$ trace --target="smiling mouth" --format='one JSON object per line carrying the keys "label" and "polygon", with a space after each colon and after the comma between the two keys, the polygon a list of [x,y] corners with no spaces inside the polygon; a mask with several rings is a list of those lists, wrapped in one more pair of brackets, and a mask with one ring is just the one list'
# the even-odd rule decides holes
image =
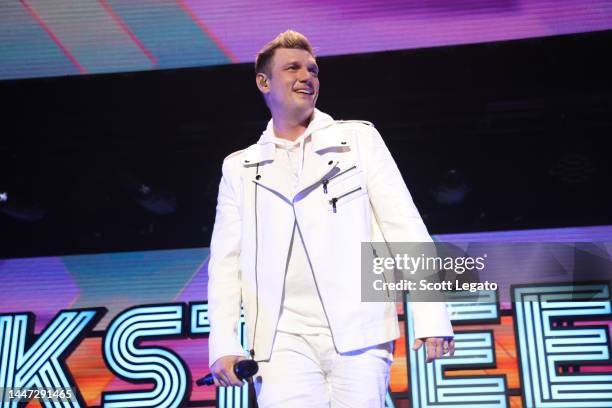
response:
{"label": "smiling mouth", "polygon": [[309,90],[304,90],[300,89],[302,90],[296,90],[295,92],[297,93],[309,95],[313,95],[314,93],[313,91]]}

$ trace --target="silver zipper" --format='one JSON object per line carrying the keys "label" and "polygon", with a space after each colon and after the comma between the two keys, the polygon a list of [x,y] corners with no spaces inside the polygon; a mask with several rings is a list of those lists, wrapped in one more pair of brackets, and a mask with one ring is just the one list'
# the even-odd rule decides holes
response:
{"label": "silver zipper", "polygon": [[328,193],[327,184],[328,186],[329,181],[347,172],[356,168],[358,166],[354,165],[353,166],[334,175],[328,178],[322,180],[323,191],[325,195],[326,194]]}
{"label": "silver zipper", "polygon": [[330,200],[329,201],[332,206],[334,214],[335,213],[337,212],[336,204],[338,200],[346,196],[361,190],[361,186],[357,188],[343,194],[337,197],[335,197]]}

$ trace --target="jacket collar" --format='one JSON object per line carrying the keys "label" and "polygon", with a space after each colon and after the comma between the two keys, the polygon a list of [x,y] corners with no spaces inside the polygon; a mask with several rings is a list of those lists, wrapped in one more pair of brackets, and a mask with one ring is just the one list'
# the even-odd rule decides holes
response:
{"label": "jacket collar", "polygon": [[[349,141],[343,133],[330,131],[331,126],[335,123],[334,119],[329,115],[320,111],[315,109],[313,118],[305,132],[305,137],[311,136],[312,140],[313,151],[318,152],[329,148],[338,147],[345,147],[349,145]],[[267,161],[273,161],[275,156],[275,151],[276,147],[274,141],[273,120],[271,119],[268,123],[258,142],[245,150],[243,165],[247,166]]]}

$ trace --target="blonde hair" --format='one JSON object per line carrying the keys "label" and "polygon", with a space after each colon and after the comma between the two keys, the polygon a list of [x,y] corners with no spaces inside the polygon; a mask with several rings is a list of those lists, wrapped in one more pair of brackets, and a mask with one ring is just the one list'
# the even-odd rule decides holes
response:
{"label": "blonde hair", "polygon": [[280,48],[297,49],[301,49],[307,51],[314,57],[315,55],[312,46],[306,37],[300,33],[292,30],[287,30],[279,35],[263,47],[256,56],[255,65],[255,73],[264,73],[270,76],[271,62],[276,50]]}

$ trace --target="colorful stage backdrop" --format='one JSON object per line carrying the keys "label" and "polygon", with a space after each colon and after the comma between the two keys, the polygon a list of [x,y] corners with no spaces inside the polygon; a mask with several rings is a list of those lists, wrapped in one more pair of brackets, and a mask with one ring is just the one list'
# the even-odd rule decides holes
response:
{"label": "colorful stage backdrop", "polygon": [[[107,407],[247,406],[244,391],[196,387],[194,381],[208,372],[208,326],[206,297],[208,248],[5,260],[0,261],[0,388],[30,385],[71,386],[80,397],[72,406]],[[585,286],[583,290],[603,300],[589,303],[562,302],[567,282],[551,282],[543,285],[513,287],[515,299],[531,297],[533,302],[500,303],[494,300],[506,297],[496,294],[490,303],[447,305],[456,330],[457,352],[453,359],[439,360],[429,366],[424,363],[422,351],[415,353],[408,346],[412,341],[411,316],[400,303],[402,338],[397,340],[388,405],[398,407],[612,407],[612,362],[610,358],[610,330],[612,326],[609,281]],[[612,226],[438,236],[440,240],[456,242],[612,242]],[[507,275],[512,275],[514,266],[510,261]],[[39,406],[39,402],[30,402],[29,407]]]}
{"label": "colorful stage backdrop", "polygon": [[277,34],[289,28],[304,32],[317,47],[319,56],[325,56],[518,39],[612,29],[612,3],[608,0],[427,0],[415,1],[395,0],[385,1],[361,0],[261,0],[257,2],[246,0],[11,0],[0,2],[0,79],[6,79],[147,70],[251,62],[259,48]]}

